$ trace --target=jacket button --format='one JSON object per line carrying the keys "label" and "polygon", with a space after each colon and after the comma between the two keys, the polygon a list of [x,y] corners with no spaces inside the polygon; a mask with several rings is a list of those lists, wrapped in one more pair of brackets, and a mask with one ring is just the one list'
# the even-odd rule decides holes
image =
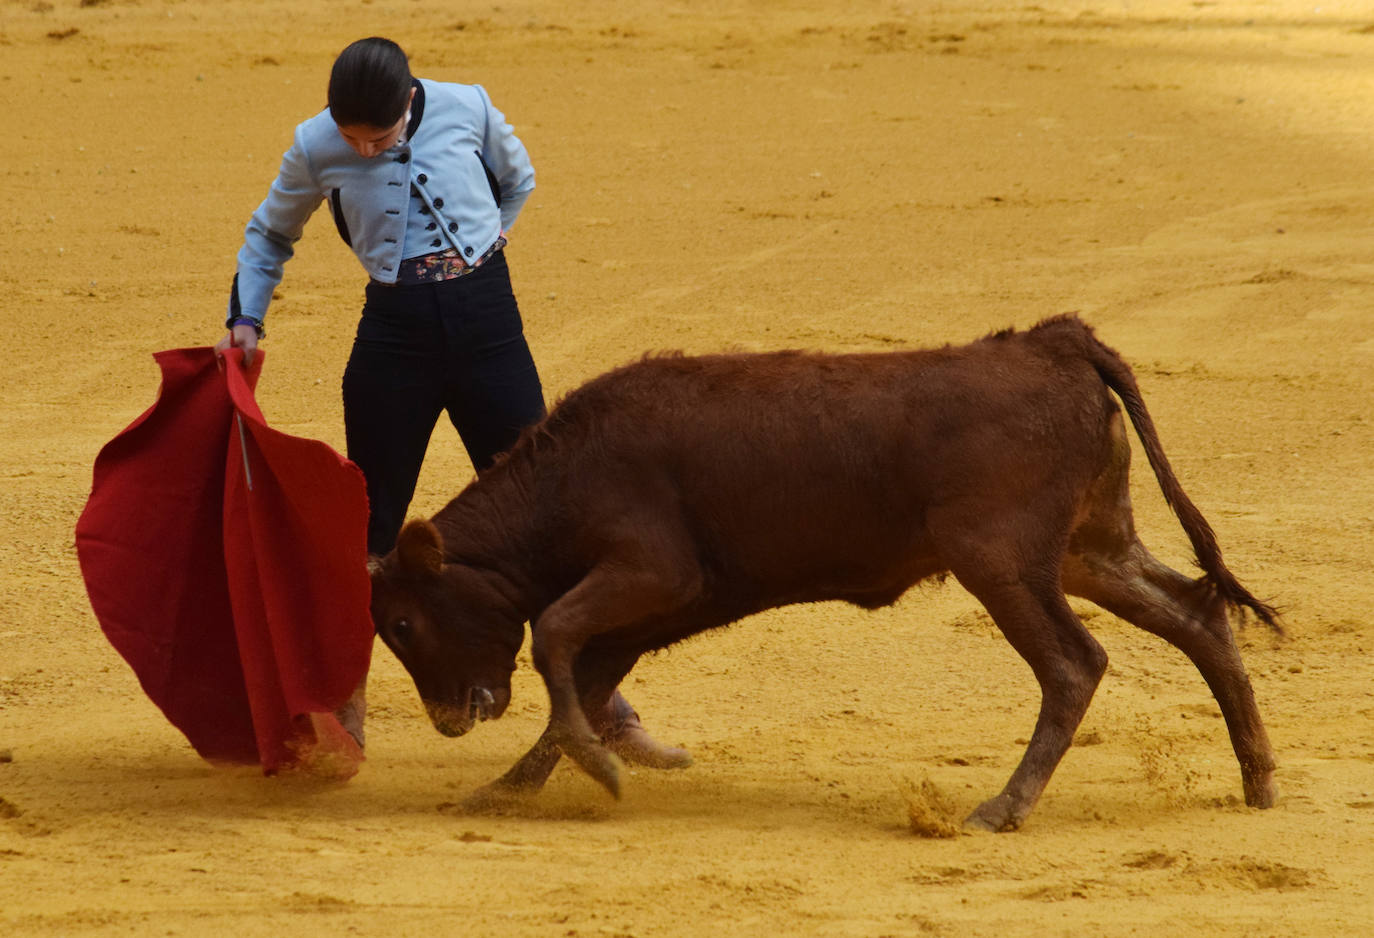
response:
{"label": "jacket button", "polygon": [[456,233],[459,227],[456,222],[451,222],[448,226],[448,230],[451,232]]}
{"label": "jacket button", "polygon": [[430,215],[432,210],[427,206],[422,206],[419,211],[421,215]]}
{"label": "jacket button", "polygon": [[410,162],[410,155],[408,152],[404,152],[395,157],[395,161],[404,164]]}
{"label": "jacket button", "polygon": [[437,247],[441,245],[441,239],[436,238],[431,241],[431,246]]}
{"label": "jacket button", "polygon": [[474,252],[474,248],[470,246],[465,248],[464,254],[468,256],[472,256]]}
{"label": "jacket button", "polygon": [[417,182],[422,185],[427,182],[427,175],[423,173],[417,174]]}
{"label": "jacket button", "polygon": [[438,198],[433,201],[433,206],[437,209],[442,208],[444,204],[444,200],[442,198]]}
{"label": "jacket button", "polygon": [[431,222],[426,226],[425,230],[430,231],[434,231],[437,227],[437,222]]}

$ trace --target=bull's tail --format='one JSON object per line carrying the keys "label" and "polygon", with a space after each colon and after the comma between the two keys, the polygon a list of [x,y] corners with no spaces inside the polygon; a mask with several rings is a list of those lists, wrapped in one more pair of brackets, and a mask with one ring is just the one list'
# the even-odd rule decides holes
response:
{"label": "bull's tail", "polygon": [[1225,564],[1213,529],[1184,491],[1168,460],[1131,368],[1116,351],[1102,343],[1087,325],[1071,316],[1082,331],[1082,350],[1108,387],[1120,398],[1141,442],[1165,499],[1185,530],[1204,575],[1203,582],[1228,606],[1243,613],[1246,609],[1276,631],[1282,631],[1277,611],[1270,605],[1258,599],[1242,586]]}

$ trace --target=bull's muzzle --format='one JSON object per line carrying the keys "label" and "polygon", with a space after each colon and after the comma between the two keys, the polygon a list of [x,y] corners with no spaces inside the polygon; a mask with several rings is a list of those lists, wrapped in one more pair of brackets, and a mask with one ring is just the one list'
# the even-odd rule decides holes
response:
{"label": "bull's muzzle", "polygon": [[468,732],[476,722],[495,718],[500,715],[493,694],[485,688],[475,687],[469,690],[465,707],[428,700],[424,701],[429,718],[437,731],[448,737],[458,737]]}

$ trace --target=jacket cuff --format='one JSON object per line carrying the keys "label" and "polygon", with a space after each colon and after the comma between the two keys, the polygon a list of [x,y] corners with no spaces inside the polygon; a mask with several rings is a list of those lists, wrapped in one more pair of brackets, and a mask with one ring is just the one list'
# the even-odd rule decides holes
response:
{"label": "jacket cuff", "polygon": [[265,331],[262,321],[253,317],[244,315],[235,317],[231,317],[226,320],[226,328],[231,330],[238,325],[250,325],[254,328],[257,338],[261,339],[265,337]]}
{"label": "jacket cuff", "polygon": [[241,321],[253,325],[259,339],[264,338],[263,317],[249,314],[243,312],[239,294],[239,277],[236,272],[232,282],[227,316],[225,322],[225,327],[230,330]]}

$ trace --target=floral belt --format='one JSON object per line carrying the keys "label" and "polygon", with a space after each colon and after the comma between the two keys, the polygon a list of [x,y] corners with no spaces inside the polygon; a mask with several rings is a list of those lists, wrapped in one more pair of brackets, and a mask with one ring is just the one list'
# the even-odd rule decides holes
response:
{"label": "floral belt", "polygon": [[502,235],[481,255],[469,263],[457,248],[450,248],[444,251],[402,260],[396,286],[406,286],[451,280],[470,274],[507,245],[507,241]]}

